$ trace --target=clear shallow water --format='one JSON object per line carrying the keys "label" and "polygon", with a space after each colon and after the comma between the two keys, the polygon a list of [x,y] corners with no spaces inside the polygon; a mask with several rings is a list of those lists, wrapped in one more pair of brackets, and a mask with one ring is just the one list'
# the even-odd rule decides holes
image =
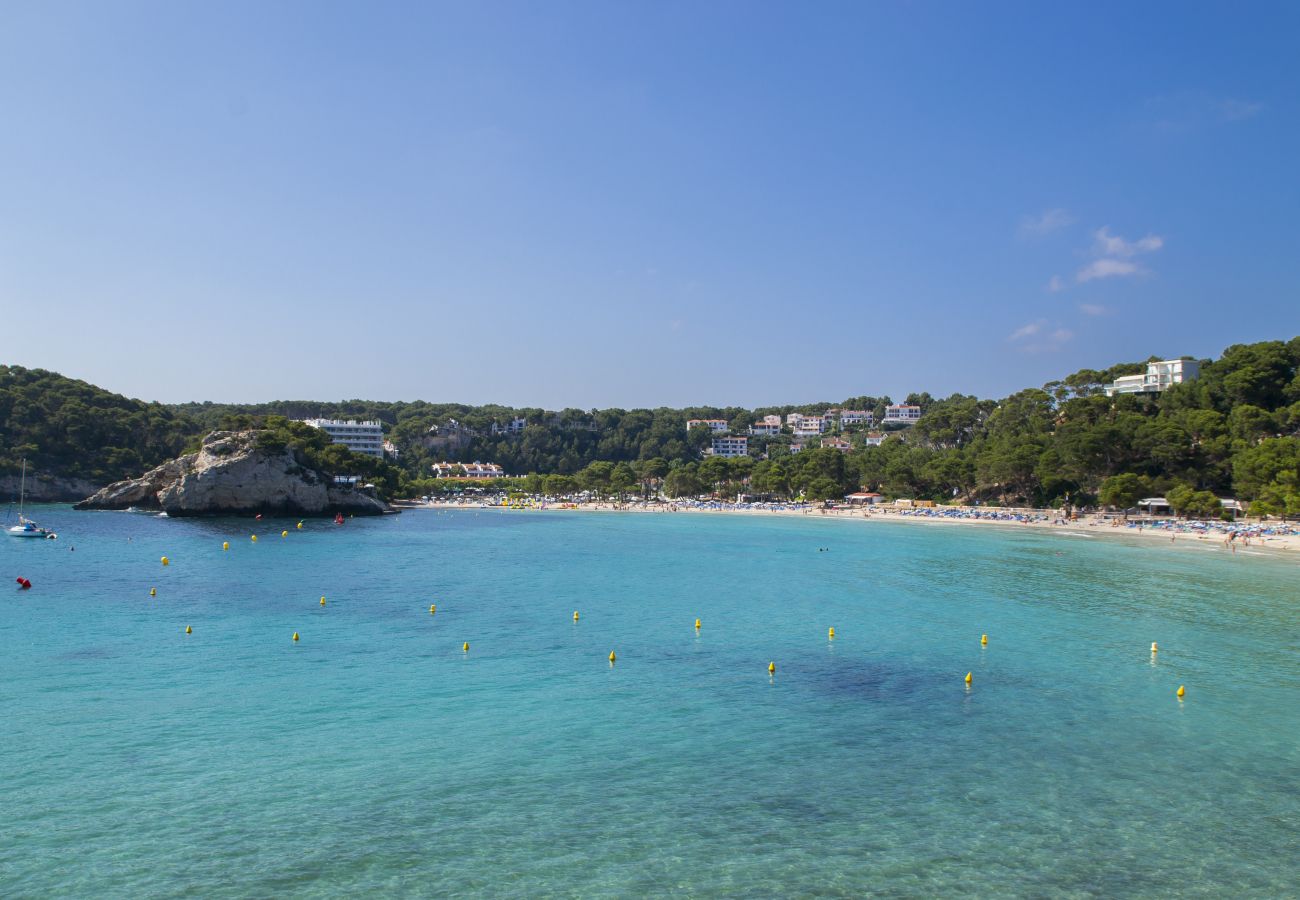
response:
{"label": "clear shallow water", "polygon": [[1299,561],[1230,555],[1207,543],[1126,542],[988,528],[688,515],[422,511],[346,524],[171,519],[44,508],[37,519],[61,532],[59,542],[4,540],[1,555],[0,632],[0,895],[11,896],[653,895],[742,896],[1289,896],[1300,881],[1300,668]]}

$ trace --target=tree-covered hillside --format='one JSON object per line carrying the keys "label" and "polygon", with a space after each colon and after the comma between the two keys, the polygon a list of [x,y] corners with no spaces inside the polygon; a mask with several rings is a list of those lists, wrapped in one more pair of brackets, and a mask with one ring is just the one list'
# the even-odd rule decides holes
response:
{"label": "tree-covered hillside", "polygon": [[18,474],[23,457],[27,459],[29,471],[48,477],[83,478],[101,484],[133,476],[181,453],[199,434],[199,425],[188,417],[160,404],[129,399],[87,383],[47,371],[0,365],[0,474]]}
{"label": "tree-covered hillside", "polygon": [[378,419],[399,452],[397,466],[367,471],[397,494],[436,490],[429,464],[442,460],[496,462],[512,475],[538,474],[528,486],[608,492],[660,488],[673,495],[748,492],[829,499],[865,487],[889,496],[1044,505],[1060,504],[1129,506],[1144,495],[1165,494],[1182,511],[1212,513],[1223,495],[1253,502],[1255,511],[1300,515],[1300,338],[1228,347],[1218,360],[1203,361],[1199,378],[1158,394],[1105,396],[1102,387],[1118,376],[1144,371],[1144,363],[1125,363],[1102,370],[1087,369],[995,402],[958,394],[943,400],[917,393],[906,398],[924,411],[912,428],[893,430],[881,446],[865,446],[860,431],[842,435],[853,446],[849,452],[812,446],[794,455],[791,434],[750,438],[751,457],[736,459],[702,457],[711,435],[702,427],[686,431],[689,419],[725,419],[737,434],[763,414],[820,413],[832,405],[882,414],[889,397],[853,397],[842,402],[761,408],[546,410],[460,404],[292,401],[252,405],[201,403],[168,407],[134,401],[49,372],[0,367],[0,472],[13,471],[23,456],[47,475],[71,475],[107,481],[132,475],[175,455],[211,428],[266,424],[283,429],[284,419],[319,417]]}

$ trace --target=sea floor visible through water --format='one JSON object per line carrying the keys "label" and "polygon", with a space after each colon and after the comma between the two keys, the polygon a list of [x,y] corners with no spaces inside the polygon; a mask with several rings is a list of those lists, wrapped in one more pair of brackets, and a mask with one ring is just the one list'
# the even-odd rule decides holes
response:
{"label": "sea floor visible through water", "polygon": [[1296,562],[1051,532],[785,518],[422,510],[370,520],[173,520],[148,514],[80,513],[48,505],[32,515],[61,534],[57,541],[7,539],[0,547],[0,573],[12,589],[0,605],[0,896],[294,896],[1296,896],[1300,881],[1300,624]]}

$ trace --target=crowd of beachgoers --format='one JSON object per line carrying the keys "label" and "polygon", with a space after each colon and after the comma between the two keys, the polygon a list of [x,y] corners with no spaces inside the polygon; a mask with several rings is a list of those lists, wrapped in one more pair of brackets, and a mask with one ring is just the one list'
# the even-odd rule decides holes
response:
{"label": "crowd of beachgoers", "polygon": [[1053,511],[1033,512],[1018,512],[990,509],[936,507],[892,510],[887,514],[908,517],[1035,523],[1046,523],[1060,525],[1077,524],[1081,521],[1090,525],[1103,524],[1113,527],[1139,531],[1148,530],[1195,534],[1215,534],[1229,537],[1300,536],[1300,526],[1281,522],[1230,521],[1216,520],[1192,520],[1172,518],[1147,518],[1126,520],[1121,518],[1090,516],[1081,520],[1076,517],[1067,518]]}
{"label": "crowd of beachgoers", "polygon": [[1173,541],[1182,534],[1203,541],[1213,538],[1236,551],[1238,546],[1278,549],[1300,548],[1300,525],[1276,521],[1241,520],[1231,521],[1141,517],[1130,519],[1112,515],[1069,513],[1059,510],[976,507],[900,507],[889,505],[860,506],[817,502],[745,502],[710,499],[599,500],[583,497],[510,499],[505,496],[484,495],[454,500],[430,500],[420,505],[443,509],[468,508],[521,508],[559,510],[714,513],[799,515],[862,520],[1028,526],[1041,528],[1074,529],[1084,528],[1093,534],[1120,534],[1151,537],[1166,535]]}

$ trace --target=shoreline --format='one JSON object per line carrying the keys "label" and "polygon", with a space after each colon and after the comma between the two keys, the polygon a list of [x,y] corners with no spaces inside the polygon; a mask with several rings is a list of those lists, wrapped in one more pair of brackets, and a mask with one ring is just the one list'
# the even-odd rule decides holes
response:
{"label": "shoreline", "polygon": [[[1026,518],[977,518],[972,515],[940,515],[915,509],[895,510],[851,508],[823,509],[819,507],[743,508],[722,505],[709,507],[659,503],[654,504],[597,502],[546,505],[506,506],[478,502],[466,503],[431,501],[401,504],[406,509],[459,510],[491,509],[521,512],[553,512],[718,515],[815,518],[821,520],[898,523],[941,526],[972,526],[999,527],[1011,530],[1030,529],[1040,532],[1077,537],[1126,538],[1187,544],[1237,555],[1270,555],[1300,548],[1300,534],[1251,534],[1229,541],[1227,530],[1215,530],[1201,522],[1178,522],[1175,527],[1152,523],[1117,524],[1098,515],[1083,516],[1075,520],[1051,519],[1045,511],[1026,514]],[[1240,525],[1242,530],[1258,527],[1253,525]]]}

